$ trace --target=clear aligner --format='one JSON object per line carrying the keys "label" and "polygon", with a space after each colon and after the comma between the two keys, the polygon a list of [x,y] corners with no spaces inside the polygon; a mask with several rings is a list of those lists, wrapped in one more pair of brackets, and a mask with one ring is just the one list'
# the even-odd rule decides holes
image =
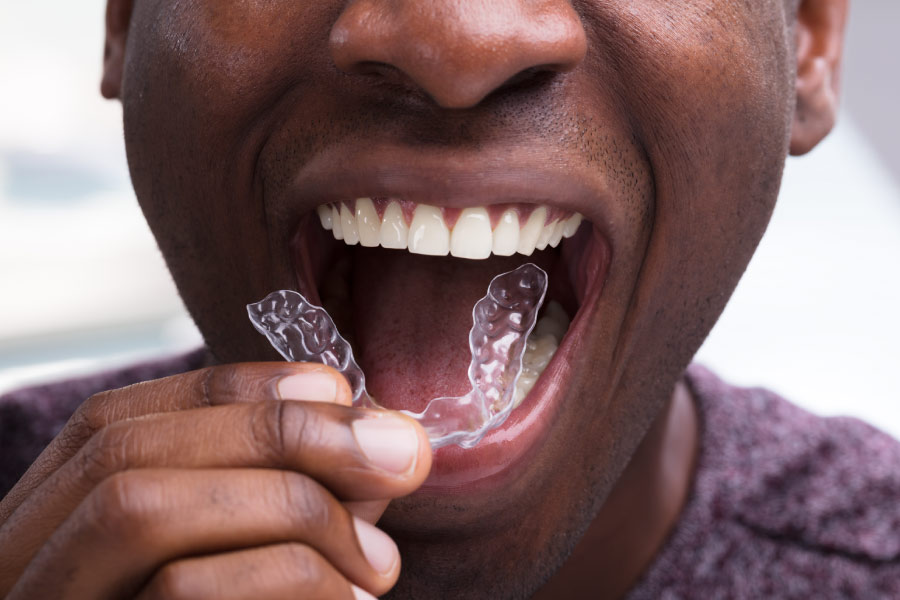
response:
{"label": "clear aligner", "polygon": [[[520,376],[527,338],[533,329],[547,290],[548,276],[539,266],[529,263],[512,271],[496,276],[489,285],[488,292],[473,308],[473,325],[469,335],[469,344],[472,355],[468,375],[472,388],[465,396],[433,398],[422,412],[401,411],[419,421],[427,432],[433,448],[454,443],[466,448],[475,446],[487,432],[501,425],[513,409],[516,382]],[[311,303],[298,292],[283,290],[271,294],[262,301],[246,306],[252,323],[287,361],[321,362],[346,376],[352,390],[354,407],[381,408],[366,392],[364,374],[354,358],[350,345],[339,333],[332,319],[324,309]]]}

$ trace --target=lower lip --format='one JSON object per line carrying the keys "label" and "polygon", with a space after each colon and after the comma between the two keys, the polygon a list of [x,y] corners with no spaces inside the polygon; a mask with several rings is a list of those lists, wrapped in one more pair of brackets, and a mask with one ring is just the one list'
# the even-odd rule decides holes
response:
{"label": "lower lip", "polygon": [[465,449],[453,444],[435,450],[430,476],[414,495],[449,495],[469,493],[485,488],[502,487],[504,483],[517,476],[530,460],[534,452],[541,447],[556,420],[571,383],[570,373],[574,359],[595,312],[594,308],[600,296],[609,262],[605,243],[596,232],[585,250],[592,264],[602,267],[592,274],[592,281],[578,312],[559,348],[523,404],[512,412],[504,424],[488,433],[474,448]]}

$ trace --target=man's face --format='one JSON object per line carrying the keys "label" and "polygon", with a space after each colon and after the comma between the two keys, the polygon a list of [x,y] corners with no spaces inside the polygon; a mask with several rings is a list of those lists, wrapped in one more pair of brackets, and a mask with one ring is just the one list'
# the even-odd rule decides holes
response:
{"label": "man's face", "polygon": [[[381,522],[405,551],[401,589],[412,591],[470,584],[486,597],[531,591],[558,565],[605,498],[733,290],[768,221],[788,147],[793,97],[793,33],[783,0],[734,1],[528,0],[369,0],[304,2],[229,0],[140,0],[131,15],[121,92],[129,161],[138,197],[188,307],[218,361],[277,359],[246,318],[244,306],[279,288],[298,289],[329,303],[344,332],[353,338],[373,396],[391,408],[419,408],[432,397],[465,393],[471,307],[494,275],[530,260],[550,271],[552,292],[574,320],[559,350],[522,406],[475,449],[446,448],[437,451],[431,480],[417,494],[393,503]],[[476,260],[346,245],[321,228],[315,209],[364,197],[400,199],[412,218],[416,203],[442,207],[449,222],[465,207],[511,208],[522,216],[541,205],[554,214],[582,213],[586,221],[575,236],[533,255]]]}

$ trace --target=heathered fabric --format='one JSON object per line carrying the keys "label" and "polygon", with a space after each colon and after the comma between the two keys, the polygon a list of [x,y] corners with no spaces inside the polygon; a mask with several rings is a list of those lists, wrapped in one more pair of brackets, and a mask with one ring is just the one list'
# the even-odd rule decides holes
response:
{"label": "heathered fabric", "polygon": [[819,599],[842,598],[861,599],[900,598],[900,442],[855,418],[818,418],[764,389],[741,389],[726,384],[704,368],[694,365],[687,371],[701,419],[701,442],[695,478],[687,505],[668,540],[649,569],[627,597],[631,599]]}
{"label": "heathered fabric", "polygon": [[5,496],[40,453],[59,432],[80,404],[89,397],[99,392],[123,387],[136,383],[160,378],[201,368],[205,360],[205,351],[198,350],[193,352],[157,361],[140,363],[124,369],[99,373],[91,376],[22,389],[0,396],[0,497]]}
{"label": "heathered fabric", "polygon": [[[900,442],[864,423],[852,418],[822,418],[809,414],[766,390],[731,387],[703,367],[692,365],[687,373],[701,419],[701,437],[697,468],[689,499],[679,520],[659,554],[629,594],[628,599],[882,598],[900,598]],[[97,392],[199,368],[204,360],[202,351],[81,379],[22,390],[0,397],[0,495],[5,495],[83,400]]]}

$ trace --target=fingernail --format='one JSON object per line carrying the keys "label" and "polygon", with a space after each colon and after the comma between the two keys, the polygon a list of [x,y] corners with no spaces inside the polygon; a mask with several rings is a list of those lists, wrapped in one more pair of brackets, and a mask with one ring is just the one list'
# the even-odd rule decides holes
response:
{"label": "fingernail", "polygon": [[389,575],[394,569],[399,558],[399,552],[395,543],[389,536],[376,527],[359,518],[354,517],[354,524],[358,541],[365,557],[372,567],[379,573],[383,575]]}
{"label": "fingernail", "polygon": [[403,474],[412,470],[417,457],[419,446],[419,437],[412,423],[402,418],[390,416],[379,416],[360,419],[354,421],[352,427],[357,443],[369,461],[381,469],[396,474]]}
{"label": "fingernail", "polygon": [[281,379],[277,384],[277,388],[280,399],[285,400],[306,401],[327,402],[332,403],[336,401],[337,391],[337,383],[331,375],[321,372],[312,371],[303,373],[292,374]]}
{"label": "fingernail", "polygon": [[352,591],[354,595],[355,600],[377,600],[374,596],[354,585],[351,585]]}

